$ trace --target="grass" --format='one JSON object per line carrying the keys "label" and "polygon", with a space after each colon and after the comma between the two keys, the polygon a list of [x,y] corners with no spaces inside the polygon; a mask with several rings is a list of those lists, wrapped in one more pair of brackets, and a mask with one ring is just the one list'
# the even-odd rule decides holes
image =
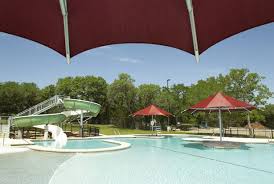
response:
{"label": "grass", "polygon": [[[103,125],[93,124],[89,124],[84,126],[86,127],[90,126],[97,127],[100,129],[100,133],[106,135],[113,135],[118,134],[120,133],[121,135],[134,134],[149,134],[153,133],[149,130],[140,130],[134,129],[118,128],[113,125]],[[165,131],[161,131],[161,134],[179,134],[188,133],[186,132],[181,132],[183,131],[177,132],[173,131],[169,132]],[[73,125],[72,127],[72,131],[79,131],[79,125]],[[65,130],[70,131],[71,129],[70,125],[69,125],[65,127],[64,125],[63,129]]]}
{"label": "grass", "polygon": [[113,125],[92,125],[99,128],[100,128],[100,133],[107,135],[115,135],[115,133],[116,131],[116,135],[119,131],[121,135],[132,134],[150,134],[151,132],[152,131],[144,130],[129,129],[121,128],[117,128]]}
{"label": "grass", "polygon": [[8,124],[8,120],[6,119],[1,119],[0,122],[0,124]]}

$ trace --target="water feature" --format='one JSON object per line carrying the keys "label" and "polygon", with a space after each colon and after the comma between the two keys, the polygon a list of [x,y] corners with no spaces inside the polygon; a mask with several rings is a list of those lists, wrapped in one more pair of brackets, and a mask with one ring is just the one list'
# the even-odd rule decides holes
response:
{"label": "water feature", "polygon": [[52,133],[52,138],[56,141],[51,142],[51,147],[57,148],[61,148],[65,146],[67,142],[67,136],[63,131],[63,129],[58,126],[54,125],[38,125],[34,127],[44,129],[46,129],[44,130]]}

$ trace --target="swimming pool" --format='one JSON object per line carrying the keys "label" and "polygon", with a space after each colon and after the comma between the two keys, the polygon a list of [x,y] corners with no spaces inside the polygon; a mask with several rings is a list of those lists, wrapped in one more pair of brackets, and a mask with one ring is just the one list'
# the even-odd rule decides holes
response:
{"label": "swimming pool", "polygon": [[131,145],[129,143],[123,142],[117,140],[105,139],[97,139],[93,138],[91,139],[71,139],[67,141],[65,145],[57,145],[56,147],[56,142],[54,141],[33,141],[34,145],[28,146],[30,149],[38,151],[54,152],[63,153],[95,153],[102,152],[117,151],[130,148]]}
{"label": "swimming pool", "polygon": [[[88,139],[84,140],[77,139],[73,140],[68,140],[66,144],[62,149],[89,149],[102,148],[106,148],[116,146],[115,144],[108,142],[103,141],[99,139]],[[53,140],[50,140],[46,141],[34,141],[32,142],[36,145],[47,147],[54,147],[54,142]]]}
{"label": "swimming pool", "polygon": [[[252,184],[273,183],[274,179],[274,145],[266,144],[248,144],[238,149],[229,149],[231,150],[206,148],[197,144],[181,140],[179,137],[168,137],[164,139],[128,138],[114,139],[116,140],[131,143],[131,148],[122,151],[101,153],[83,154],[65,154],[36,152],[32,151],[24,153],[16,153],[0,157],[0,170],[5,172],[0,172],[0,183],[13,183],[17,177],[21,183],[46,183],[55,184],[63,183],[72,184],[76,183],[81,184],[87,184],[91,183],[102,184],[139,184],[183,184],[181,183],[194,184],[200,183],[207,184],[240,184],[247,183]],[[9,178],[4,174],[8,173]],[[24,175],[24,179],[19,177]],[[36,164],[39,163],[39,168]]]}

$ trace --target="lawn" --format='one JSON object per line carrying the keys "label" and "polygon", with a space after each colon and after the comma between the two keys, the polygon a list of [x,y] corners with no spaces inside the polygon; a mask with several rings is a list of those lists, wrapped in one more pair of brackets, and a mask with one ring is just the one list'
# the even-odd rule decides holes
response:
{"label": "lawn", "polygon": [[0,122],[0,124],[8,124],[8,120],[6,119],[1,119]]}
{"label": "lawn", "polygon": [[[105,125],[91,124],[87,124],[89,125],[85,125],[85,127],[94,126],[92,127],[97,127],[100,129],[100,133],[106,135],[115,135],[119,134],[123,135],[132,134],[151,134],[152,132],[148,130],[140,130],[134,129],[118,128],[113,125]],[[75,124],[74,124],[71,129],[70,125],[64,126],[63,129],[67,131],[79,131],[79,125]],[[169,132],[165,131],[161,131],[162,134],[182,134],[187,132],[179,132],[171,131]]]}

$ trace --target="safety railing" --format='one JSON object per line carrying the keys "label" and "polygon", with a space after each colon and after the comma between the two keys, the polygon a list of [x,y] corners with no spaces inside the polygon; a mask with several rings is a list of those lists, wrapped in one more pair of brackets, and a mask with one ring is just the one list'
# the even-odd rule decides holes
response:
{"label": "safety railing", "polygon": [[59,95],[55,95],[55,96],[48,99],[38,104],[23,111],[15,115],[15,116],[19,116],[36,115],[42,113],[50,109],[55,106],[60,105],[58,104],[62,103],[62,99]]}
{"label": "safety railing", "polygon": [[[240,128],[234,127],[232,128],[224,128],[223,131],[224,136],[229,137],[246,137],[261,138],[265,138],[274,139],[274,130],[272,129],[256,129]],[[218,128],[191,128],[193,129],[189,130],[190,133],[206,135],[219,135],[220,132]]]}

